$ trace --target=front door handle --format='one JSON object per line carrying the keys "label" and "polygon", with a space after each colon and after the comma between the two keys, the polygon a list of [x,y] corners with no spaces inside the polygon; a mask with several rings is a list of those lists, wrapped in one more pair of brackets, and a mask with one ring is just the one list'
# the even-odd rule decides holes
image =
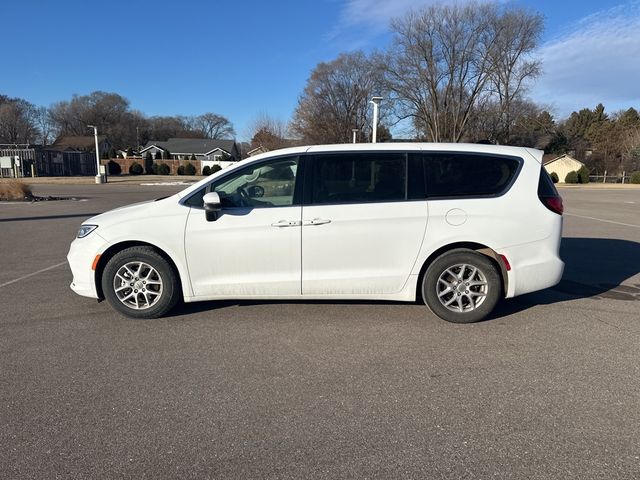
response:
{"label": "front door handle", "polygon": [[321,225],[331,223],[331,221],[332,220],[328,219],[315,218],[311,220],[305,220],[303,221],[303,225]]}
{"label": "front door handle", "polygon": [[288,227],[301,226],[301,222],[299,221],[293,221],[281,220],[279,221],[271,224],[271,226],[276,227],[280,227],[280,228],[284,227]]}

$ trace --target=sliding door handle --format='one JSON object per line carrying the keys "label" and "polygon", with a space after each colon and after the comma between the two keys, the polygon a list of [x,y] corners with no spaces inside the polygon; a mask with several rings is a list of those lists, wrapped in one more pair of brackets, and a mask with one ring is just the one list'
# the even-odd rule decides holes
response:
{"label": "sliding door handle", "polygon": [[303,221],[303,225],[320,225],[332,223],[330,219],[313,218],[315,219],[309,220],[305,220]]}
{"label": "sliding door handle", "polygon": [[276,227],[282,228],[283,227],[290,227],[301,226],[301,221],[293,221],[281,220],[279,221],[271,224],[271,226]]}

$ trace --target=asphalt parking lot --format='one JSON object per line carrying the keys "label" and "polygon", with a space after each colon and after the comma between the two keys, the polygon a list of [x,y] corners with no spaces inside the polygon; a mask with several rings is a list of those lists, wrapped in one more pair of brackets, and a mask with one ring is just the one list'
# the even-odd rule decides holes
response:
{"label": "asphalt parking lot", "polygon": [[0,205],[0,478],[502,478],[640,479],[640,189],[562,189],[566,211],[562,254],[567,265],[564,280],[555,288],[504,302],[491,320],[471,325],[449,325],[418,304],[348,302],[214,302],[180,306],[171,317],[151,321],[129,320],[114,313],[107,305],[77,296],[69,290],[71,275],[64,258],[81,220],[117,206],[173,193],[184,187],[121,185],[38,185],[34,193],[76,196],[84,200]]}

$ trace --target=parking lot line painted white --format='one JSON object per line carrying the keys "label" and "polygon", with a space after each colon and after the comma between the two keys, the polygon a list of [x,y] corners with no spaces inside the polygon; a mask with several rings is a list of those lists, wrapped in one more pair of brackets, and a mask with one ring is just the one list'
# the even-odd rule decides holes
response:
{"label": "parking lot line painted white", "polygon": [[587,216],[580,215],[564,212],[565,215],[570,216],[598,221],[602,222],[609,223],[636,228],[640,228],[640,225],[631,224],[620,222],[610,220]]}
{"label": "parking lot line painted white", "polygon": [[0,284],[0,288],[7,286],[20,281],[31,277],[44,272],[54,269],[66,264],[67,262],[65,261],[58,264],[42,269],[32,273],[28,274],[7,282]]}

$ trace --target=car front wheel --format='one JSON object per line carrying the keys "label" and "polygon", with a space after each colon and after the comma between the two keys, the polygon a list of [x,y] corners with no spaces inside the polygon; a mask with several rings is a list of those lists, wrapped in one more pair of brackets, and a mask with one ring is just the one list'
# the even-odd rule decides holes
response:
{"label": "car front wheel", "polygon": [[169,262],[150,247],[132,247],[116,253],[108,262],[104,270],[102,278],[102,289],[105,297],[113,308],[124,315],[135,318],[156,318],[165,314],[174,307],[179,299],[179,284],[177,276]]}
{"label": "car front wheel", "polygon": [[499,300],[502,293],[502,286],[498,270],[492,261],[487,257],[472,250],[464,249],[457,249],[447,252],[439,257],[429,266],[423,279],[422,290],[423,298],[430,309],[437,315],[447,321],[455,323],[470,323],[482,320],[492,311]]}

